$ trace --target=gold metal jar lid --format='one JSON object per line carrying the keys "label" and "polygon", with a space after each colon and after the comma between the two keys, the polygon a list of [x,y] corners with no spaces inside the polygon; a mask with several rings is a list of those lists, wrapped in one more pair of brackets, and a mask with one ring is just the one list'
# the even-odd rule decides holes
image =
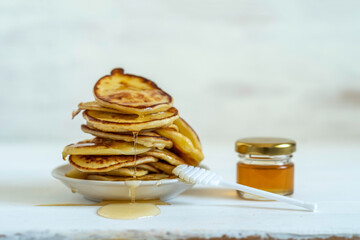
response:
{"label": "gold metal jar lid", "polygon": [[263,137],[255,137],[251,138],[243,138],[236,141],[235,147],[236,151],[242,154],[275,155],[287,155],[292,153],[296,151],[296,142],[290,139],[285,138]]}

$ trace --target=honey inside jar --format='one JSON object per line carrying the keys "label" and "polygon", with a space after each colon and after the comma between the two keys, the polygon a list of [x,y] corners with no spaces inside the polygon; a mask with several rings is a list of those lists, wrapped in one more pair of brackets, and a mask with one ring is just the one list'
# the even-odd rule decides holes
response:
{"label": "honey inside jar", "polygon": [[[293,152],[295,151],[296,145],[293,140],[280,138],[245,138],[237,141],[236,144],[236,150],[239,154],[240,160],[237,164],[237,182],[244,185],[271,192],[282,195],[291,195],[294,190],[294,165],[291,161]],[[239,196],[245,199],[256,200],[265,200],[267,199],[244,192],[238,191]]]}

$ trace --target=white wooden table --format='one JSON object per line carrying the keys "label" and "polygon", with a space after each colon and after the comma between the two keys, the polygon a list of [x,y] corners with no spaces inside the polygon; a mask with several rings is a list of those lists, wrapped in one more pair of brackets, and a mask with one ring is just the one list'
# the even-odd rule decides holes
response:
{"label": "white wooden table", "polygon": [[[179,239],[186,238],[244,238],[254,236],[269,238],[322,238],[339,237],[360,239],[360,182],[359,178],[360,162],[359,146],[347,146],[329,145],[318,148],[311,146],[299,146],[294,159],[296,166],[295,198],[319,202],[319,211],[315,214],[283,203],[248,201],[239,199],[233,190],[207,188],[198,186],[170,201],[171,205],[161,207],[161,215],[143,220],[114,220],[102,218],[96,215],[97,206],[69,207],[39,207],[35,204],[66,203],[90,203],[78,194],[73,194],[59,182],[51,177],[50,173],[53,168],[63,163],[61,159],[61,151],[64,144],[16,144],[0,143],[1,160],[0,175],[0,239],[60,239],[141,238]],[[235,180],[235,165],[237,157],[232,144],[210,144],[205,147],[206,158],[203,162],[212,169],[221,174],[228,180]]]}

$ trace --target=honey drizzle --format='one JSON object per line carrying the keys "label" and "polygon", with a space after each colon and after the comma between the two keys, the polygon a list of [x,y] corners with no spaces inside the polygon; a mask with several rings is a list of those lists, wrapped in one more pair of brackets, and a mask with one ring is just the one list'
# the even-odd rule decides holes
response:
{"label": "honey drizzle", "polygon": [[134,143],[134,161],[133,170],[134,168],[133,178],[136,179],[136,168],[137,152],[137,140],[139,132],[138,131],[136,132],[131,132],[133,133]]}

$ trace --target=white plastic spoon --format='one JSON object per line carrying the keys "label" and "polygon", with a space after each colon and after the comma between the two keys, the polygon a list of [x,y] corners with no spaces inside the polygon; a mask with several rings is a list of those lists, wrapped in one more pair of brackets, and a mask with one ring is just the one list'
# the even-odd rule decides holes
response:
{"label": "white plastic spoon", "polygon": [[275,200],[283,202],[305,208],[314,212],[317,210],[317,203],[306,202],[265,191],[243,185],[230,182],[223,180],[222,177],[210,171],[203,168],[190,166],[186,165],[180,165],[173,169],[173,173],[181,179],[189,183],[194,184],[194,183],[207,185],[218,186],[235,189],[259,196],[264,197],[268,199]]}

